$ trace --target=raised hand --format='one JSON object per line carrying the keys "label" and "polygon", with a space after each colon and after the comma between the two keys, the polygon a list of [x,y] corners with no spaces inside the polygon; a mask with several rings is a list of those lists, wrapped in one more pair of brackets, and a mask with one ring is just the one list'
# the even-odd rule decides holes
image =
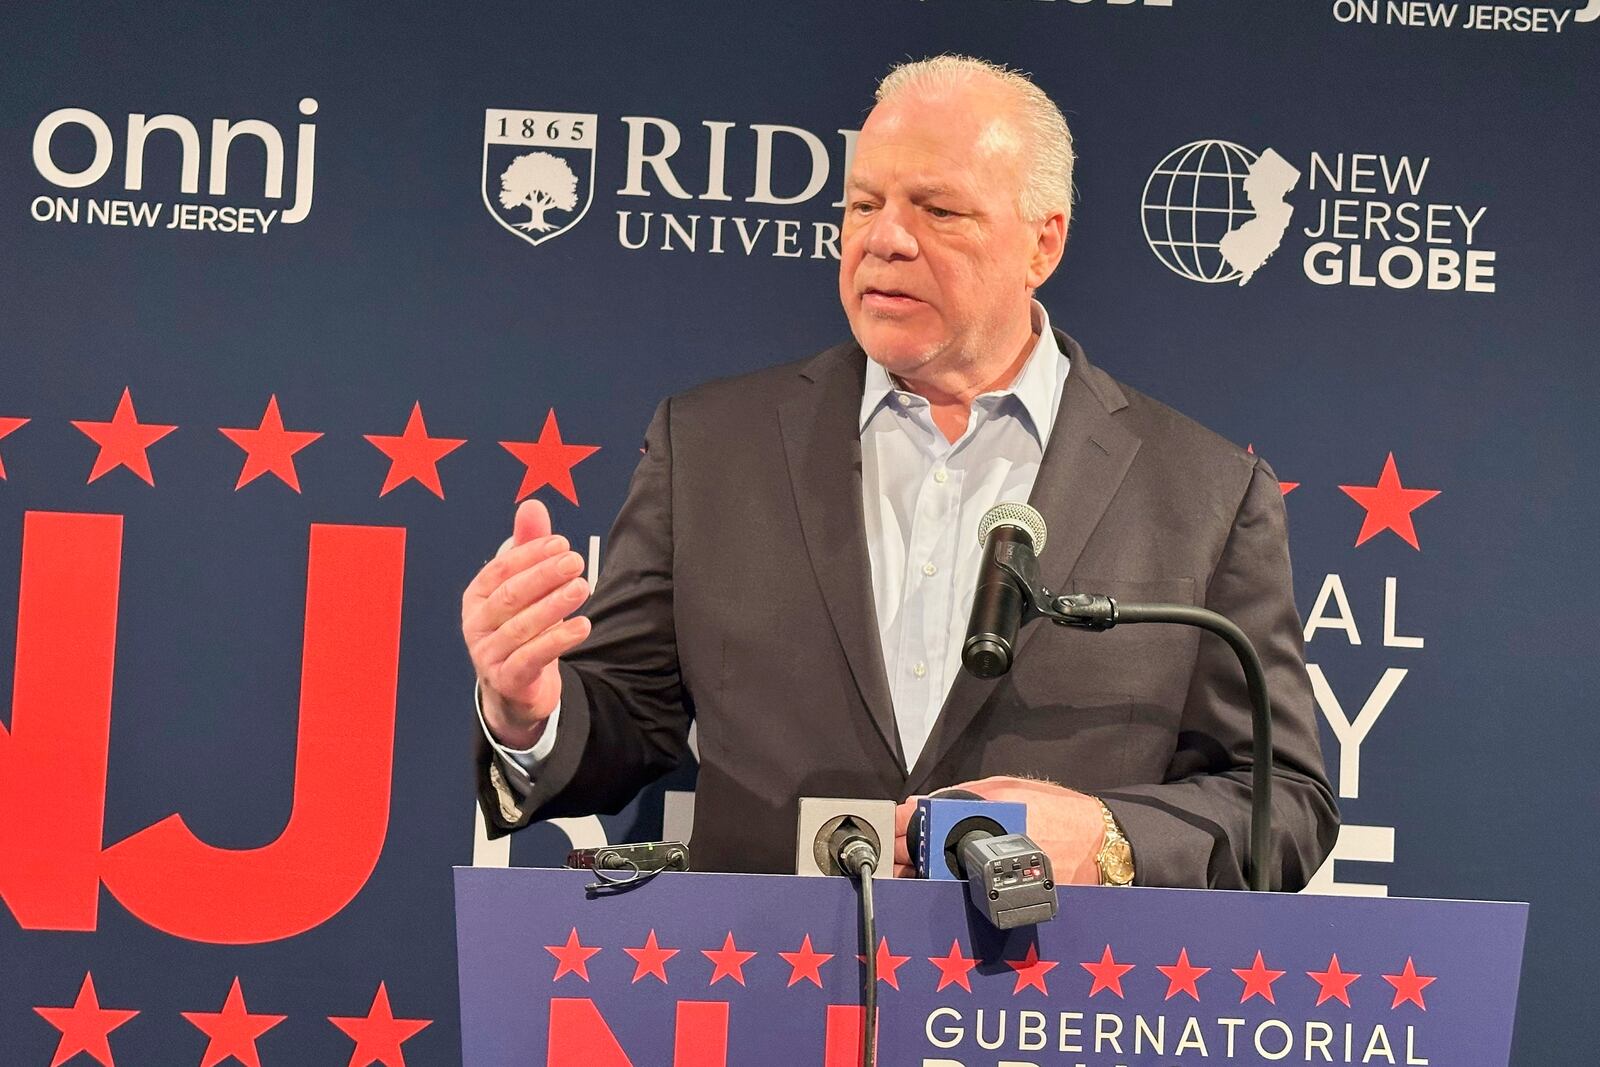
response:
{"label": "raised hand", "polygon": [[561,701],[558,659],[582,642],[590,634],[590,621],[581,615],[569,618],[589,596],[589,584],[580,576],[585,562],[563,536],[552,533],[549,513],[542,503],[531,499],[517,509],[512,536],[470,582],[462,597],[462,634],[480,682],[484,718],[490,730],[501,743],[514,748],[531,747],[543,733],[548,718]]}

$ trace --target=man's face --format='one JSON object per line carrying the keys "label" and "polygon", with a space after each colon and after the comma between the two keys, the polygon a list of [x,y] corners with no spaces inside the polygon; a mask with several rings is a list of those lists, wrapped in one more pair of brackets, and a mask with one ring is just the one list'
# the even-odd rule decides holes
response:
{"label": "man's face", "polygon": [[991,87],[970,84],[935,97],[910,90],[874,109],[860,133],[848,182],[841,245],[840,297],[853,333],[868,355],[898,377],[915,382],[974,365],[1006,364],[1017,352],[1000,350],[1026,337],[1030,291],[1045,280],[1059,259],[1064,232],[1063,216],[1032,224],[1022,219],[1018,205],[1023,165],[1009,103]]}

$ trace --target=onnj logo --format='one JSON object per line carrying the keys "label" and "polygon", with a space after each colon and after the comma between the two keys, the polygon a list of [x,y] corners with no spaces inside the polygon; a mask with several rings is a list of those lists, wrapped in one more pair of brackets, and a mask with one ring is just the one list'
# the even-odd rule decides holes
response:
{"label": "onnj logo", "polygon": [[596,114],[489,109],[485,113],[482,183],[482,196],[486,209],[504,229],[536,246],[569,230],[584,216],[593,200]]}
{"label": "onnj logo", "polygon": [[1332,15],[1339,23],[1401,26],[1409,28],[1447,31],[1508,32],[1520,34],[1559,35],[1571,26],[1600,21],[1600,0],[1557,0],[1531,4],[1523,0],[1351,0],[1333,0]]}
{"label": "onnj logo", "polygon": [[1141,201],[1144,234],[1151,249],[1170,270],[1193,282],[1246,284],[1281,245],[1294,213],[1286,197],[1299,181],[1302,173],[1270,147],[1259,154],[1233,142],[1204,139],[1187,144],[1168,154],[1150,174]]}
{"label": "onnj logo", "polygon": [[[179,114],[128,113],[125,127],[82,107],[63,107],[50,112],[38,123],[32,138],[32,159],[37,172],[53,189],[84,192],[78,195],[42,191],[31,200],[30,216],[38,222],[263,235],[278,224],[293,225],[304,221],[311,211],[315,188],[316,124],[307,121],[297,124],[291,152],[282,129],[262,119],[213,119],[206,134],[204,125]],[[286,172],[293,175],[293,200],[287,208],[264,206],[247,192],[230,186],[231,155],[238,140],[257,142],[263,162],[261,200],[283,201]],[[204,200],[151,201],[147,189],[147,158],[154,160],[148,184],[161,195],[201,196],[202,162],[209,164]],[[318,100],[307,96],[298,102],[299,113],[308,119],[318,113]]]}

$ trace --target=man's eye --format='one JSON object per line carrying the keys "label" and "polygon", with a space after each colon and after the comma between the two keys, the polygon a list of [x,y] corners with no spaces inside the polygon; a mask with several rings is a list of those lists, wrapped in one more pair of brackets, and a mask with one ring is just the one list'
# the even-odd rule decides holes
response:
{"label": "man's eye", "polygon": [[852,203],[851,210],[858,214],[865,214],[870,212],[876,208],[873,203],[865,201],[857,201]]}
{"label": "man's eye", "polygon": [[941,207],[931,206],[926,209],[935,218],[943,219],[956,217],[957,212]]}

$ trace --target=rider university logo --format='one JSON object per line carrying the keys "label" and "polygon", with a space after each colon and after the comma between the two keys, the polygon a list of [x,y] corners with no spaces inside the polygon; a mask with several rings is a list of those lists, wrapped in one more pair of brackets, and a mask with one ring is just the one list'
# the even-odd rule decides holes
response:
{"label": "rider university logo", "polygon": [[482,194],[485,207],[503,228],[535,246],[568,230],[582,218],[592,202],[594,179],[594,146],[597,122],[596,114],[487,109],[485,113]]}
{"label": "rider university logo", "polygon": [[1157,165],[1146,184],[1141,203],[1144,233],[1151,249],[1167,267],[1186,279],[1198,282],[1246,284],[1279,247],[1287,231],[1294,209],[1285,198],[1300,180],[1301,172],[1270,147],[1258,154],[1238,144],[1217,139],[1192,142],[1173,151]]}

